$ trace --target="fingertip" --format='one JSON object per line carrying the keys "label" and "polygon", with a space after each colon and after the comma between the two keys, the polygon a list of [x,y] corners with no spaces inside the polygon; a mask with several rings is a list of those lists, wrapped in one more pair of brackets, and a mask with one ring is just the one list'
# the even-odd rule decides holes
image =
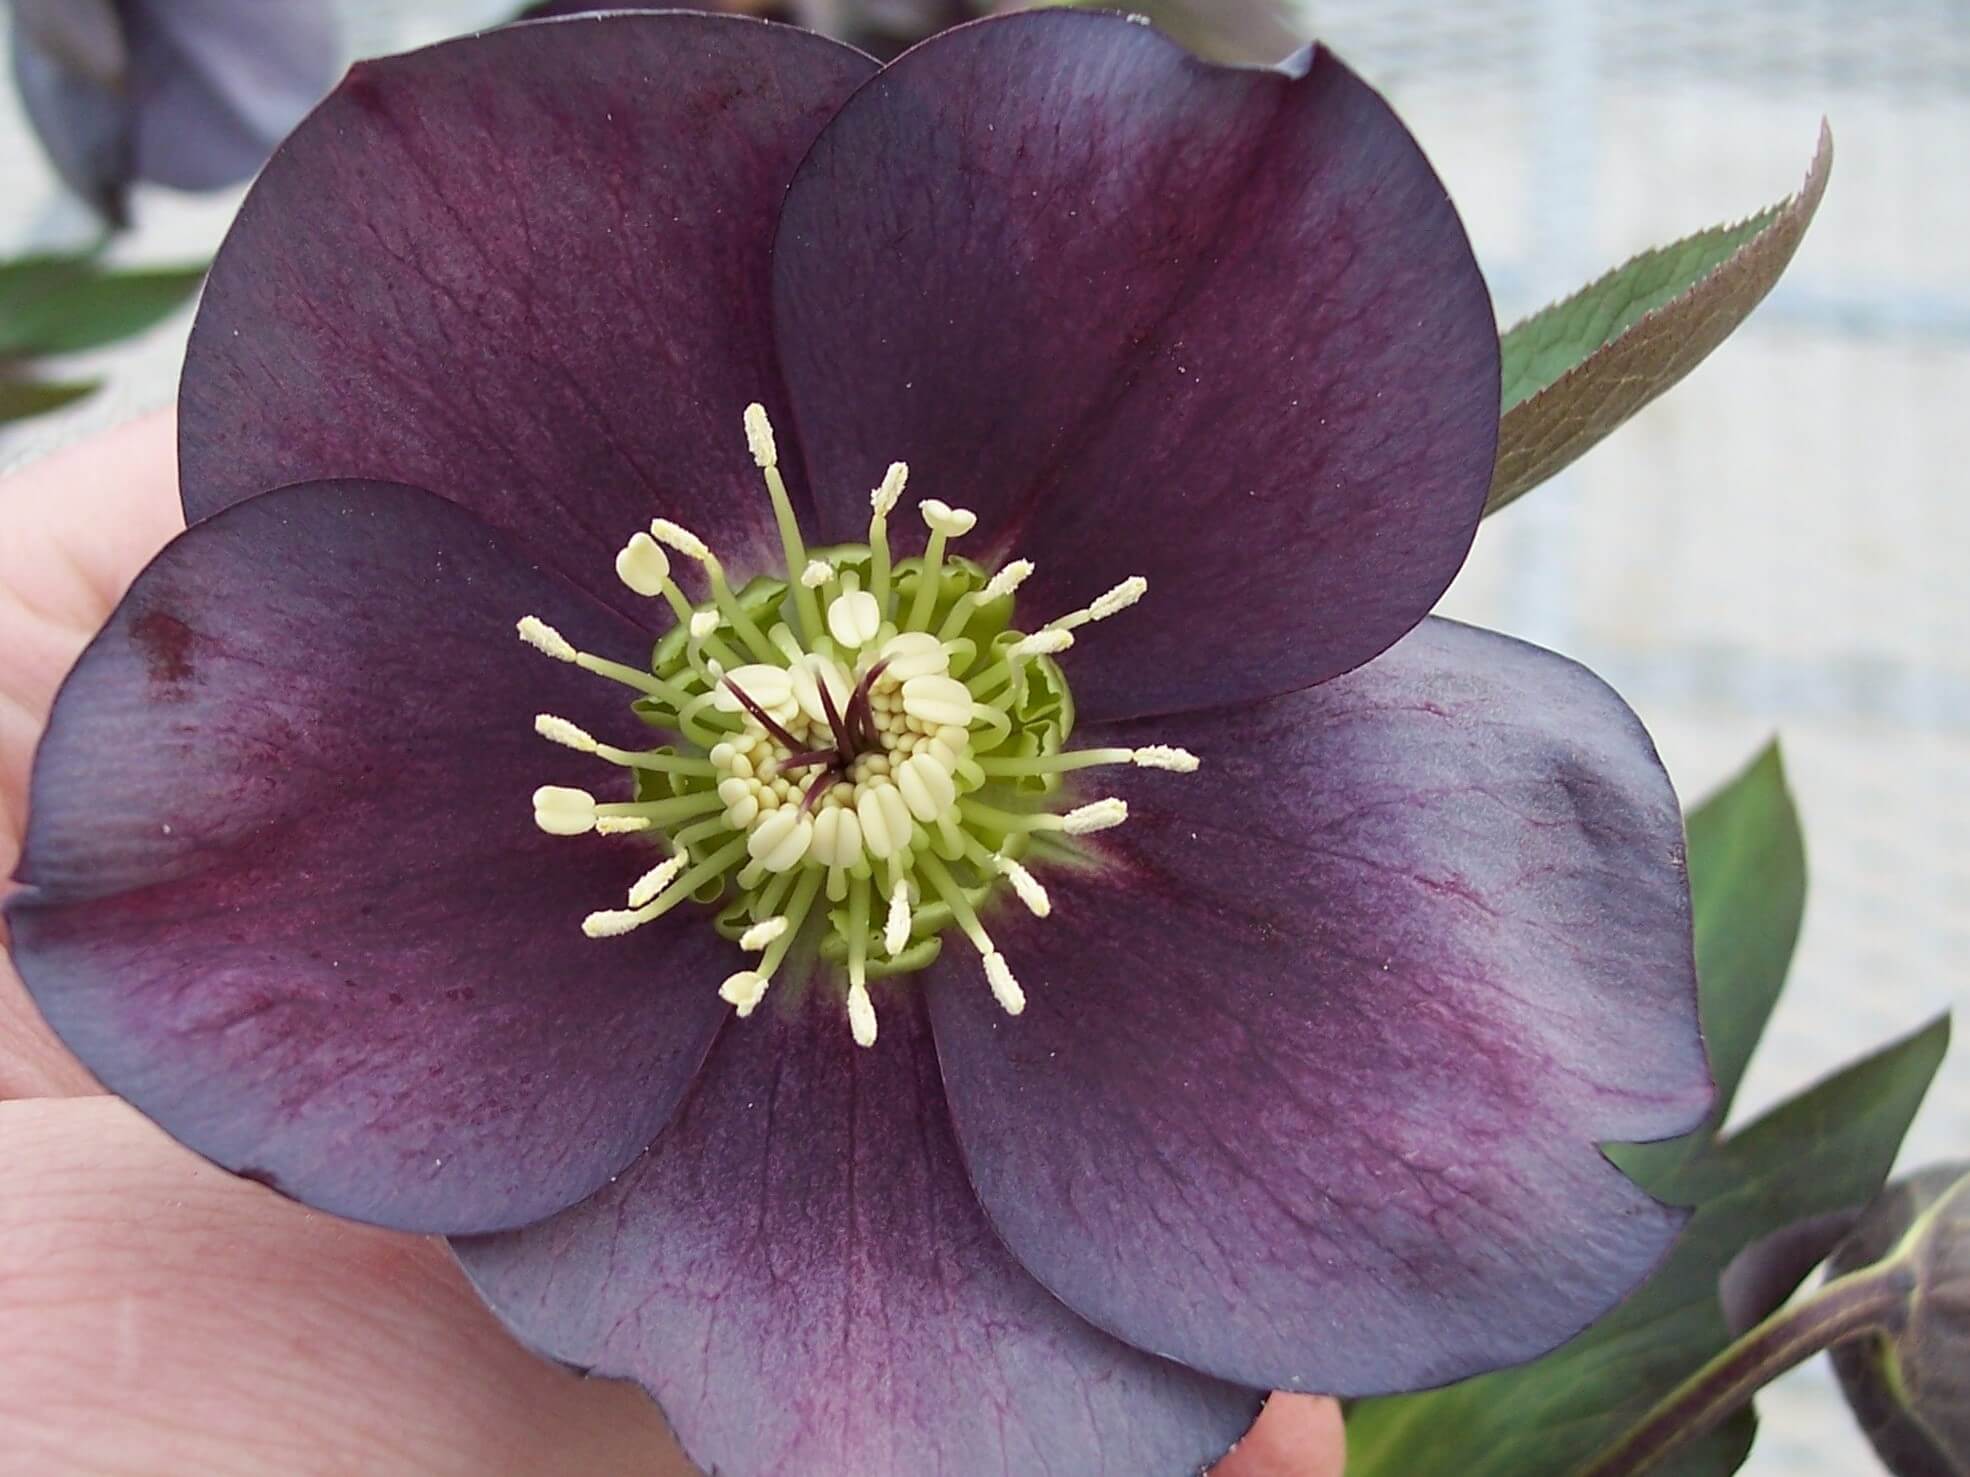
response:
{"label": "fingertip", "polygon": [[1345,1465],[1345,1435],[1340,1405],[1330,1397],[1277,1393],[1269,1398],[1251,1432],[1212,1470],[1211,1477],[1342,1477]]}

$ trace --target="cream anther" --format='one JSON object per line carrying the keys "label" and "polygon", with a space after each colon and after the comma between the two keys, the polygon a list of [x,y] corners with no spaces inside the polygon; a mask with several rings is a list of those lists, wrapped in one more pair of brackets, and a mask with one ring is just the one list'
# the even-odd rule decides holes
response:
{"label": "cream anther", "polygon": [[824,732],[829,723],[825,706],[821,700],[821,687],[824,682],[839,714],[843,712],[853,689],[853,682],[837,663],[819,653],[810,653],[802,658],[788,673],[792,698],[812,724],[822,725]]}
{"label": "cream anther", "polygon": [[647,532],[637,532],[616,556],[615,568],[621,582],[639,596],[654,597],[662,593],[670,573],[670,562],[667,554]]}
{"label": "cream anther", "polygon": [[813,819],[795,807],[783,806],[773,811],[753,827],[747,838],[747,852],[769,872],[787,872],[805,856],[812,842],[814,831]]}
{"label": "cream anther", "polygon": [[584,790],[558,786],[542,786],[533,793],[534,820],[539,829],[551,835],[569,836],[585,834],[595,828],[597,820],[595,798]]}
{"label": "cream anther", "polygon": [[980,604],[988,604],[1012,595],[1033,572],[1034,566],[1031,561],[1022,558],[1013,560],[994,574],[981,591],[978,598]]}
{"label": "cream anther", "polygon": [[862,829],[856,810],[829,806],[813,819],[814,833],[811,852],[815,859],[826,865],[845,868],[853,866],[862,859]]}
{"label": "cream anther", "polygon": [[733,973],[719,987],[719,996],[735,1008],[736,1014],[743,1019],[750,1016],[765,994],[769,983],[767,978],[753,971],[746,970]]}
{"label": "cream anther", "polygon": [[900,633],[883,644],[880,654],[886,664],[884,676],[898,683],[905,683],[915,678],[944,675],[949,669],[949,652],[936,635],[928,632],[913,631]]}
{"label": "cream anther", "polygon": [[872,1003],[865,985],[857,983],[851,986],[847,998],[847,1008],[852,1037],[858,1046],[868,1048],[875,1044],[878,1033],[877,1022]]}
{"label": "cream anther", "polygon": [[861,826],[862,840],[870,854],[879,860],[886,860],[908,843],[912,832],[911,819],[906,801],[893,783],[881,782],[863,786],[857,800],[857,816]]}
{"label": "cream anther", "polygon": [[926,824],[935,822],[951,808],[956,798],[955,784],[951,771],[928,753],[918,752],[896,769],[896,784],[911,813]]}
{"label": "cream anther", "polygon": [[614,835],[635,833],[653,829],[655,823],[647,817],[633,816],[599,816],[595,823],[595,830],[598,835]]}
{"label": "cream anther", "polygon": [[588,938],[595,939],[617,937],[628,933],[647,921],[638,911],[604,910],[591,913],[583,920],[582,931]]}
{"label": "cream anther", "polygon": [[1074,644],[1074,637],[1069,629],[1050,627],[1027,636],[1012,645],[1007,651],[1008,659],[1023,660],[1036,656],[1057,654],[1066,650]]}
{"label": "cream anther", "polygon": [[1023,1012],[1026,1002],[1025,995],[1002,954],[995,950],[983,953],[983,964],[987,980],[995,999],[1009,1016],[1017,1016]]}
{"label": "cream anther", "polygon": [[763,470],[777,466],[777,450],[770,420],[762,403],[753,402],[746,407],[743,417],[749,450],[757,466]]}
{"label": "cream anther", "polygon": [[927,498],[920,501],[919,511],[926,525],[934,532],[940,533],[949,538],[961,537],[975,527],[977,520],[976,514],[970,510],[953,507],[937,499]]}
{"label": "cream anther", "polygon": [[924,675],[910,678],[902,684],[904,713],[927,724],[961,726],[968,725],[972,719],[974,704],[970,690],[964,683],[946,675]]}
{"label": "cream anther", "polygon": [[577,662],[579,652],[559,632],[536,617],[529,615],[517,622],[517,632],[525,643],[553,659],[568,663]]}
{"label": "cream anther", "polygon": [[826,584],[834,575],[834,567],[822,559],[814,559],[807,564],[801,575],[801,585],[811,590],[815,590]]}
{"label": "cream anther", "polygon": [[892,957],[899,954],[908,946],[911,930],[911,916],[907,883],[901,879],[895,883],[890,899],[883,940],[885,949]]}
{"label": "cream anther", "polygon": [[886,518],[895,508],[905,489],[909,470],[907,464],[901,461],[890,464],[882,481],[871,493],[871,503],[875,518]]}
{"label": "cream anther", "polygon": [[1120,798],[1110,797],[1084,804],[1062,816],[1060,829],[1071,835],[1089,834],[1121,825],[1127,819],[1128,809],[1126,802]]}
{"label": "cream anther", "polygon": [[1050,897],[1043,886],[1022,864],[1008,856],[998,855],[995,859],[998,869],[1010,882],[1017,896],[1033,915],[1042,918],[1049,916],[1051,909]]}
{"label": "cream anther", "polygon": [[680,875],[690,861],[686,852],[680,851],[643,874],[630,889],[627,899],[630,909],[640,908],[652,901]]}
{"label": "cream anther", "polygon": [[1148,586],[1146,578],[1139,576],[1131,576],[1092,602],[1088,608],[1088,614],[1091,620],[1098,621],[1108,618],[1134,605],[1146,594]]}
{"label": "cream anther", "polygon": [[1180,773],[1194,772],[1199,768],[1200,762],[1197,756],[1182,748],[1162,745],[1154,745],[1134,749],[1131,756],[1132,763],[1139,767],[1164,770]]}
{"label": "cream anther", "polygon": [[739,937],[739,948],[753,953],[762,950],[786,933],[790,925],[786,916],[774,916],[754,924]]}
{"label": "cream anther", "polygon": [[874,638],[881,626],[882,611],[872,593],[858,589],[843,593],[828,604],[826,619],[830,634],[844,647],[858,649]]}
{"label": "cream anther", "polygon": [[709,548],[697,535],[669,520],[658,518],[650,526],[650,532],[654,539],[688,558],[700,561],[708,561],[712,558]]}
{"label": "cream anther", "polygon": [[1148,590],[1147,580],[1141,576],[1131,576],[1103,594],[1086,607],[1049,623],[1049,629],[1070,630],[1085,624],[1106,619],[1127,609],[1139,601]]}
{"label": "cream anther", "polygon": [[734,667],[727,675],[727,680],[714,691],[714,704],[721,712],[734,713],[746,711],[744,703],[732,689],[736,687],[760,707],[771,713],[783,708],[794,700],[793,681],[787,669],[762,663]]}
{"label": "cream anther", "polygon": [[712,609],[694,611],[689,622],[688,632],[690,639],[701,642],[709,638],[718,628],[720,621],[718,614]]}
{"label": "cream anther", "polygon": [[584,753],[595,753],[599,746],[596,740],[584,730],[569,721],[554,715],[544,713],[535,716],[534,725],[535,733],[550,741]]}

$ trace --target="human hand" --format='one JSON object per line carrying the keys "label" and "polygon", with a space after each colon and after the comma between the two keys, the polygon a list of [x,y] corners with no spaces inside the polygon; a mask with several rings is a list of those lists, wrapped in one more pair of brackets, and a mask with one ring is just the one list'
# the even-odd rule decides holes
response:
{"label": "human hand", "polygon": [[[9,964],[0,964],[0,1327],[0,1449],[32,1458],[36,1471],[145,1473],[369,1472],[412,1474],[582,1472],[690,1473],[656,1408],[631,1386],[573,1375],[524,1351],[480,1304],[440,1241],[363,1227],[313,1212],[197,1159],[103,1090],[46,1028]],[[0,876],[10,875],[20,853],[33,751],[60,680],[142,565],[180,528],[172,416],[158,413],[0,479],[0,750]],[[1340,1477],[1341,1419],[1332,1401],[1275,1396],[1251,1436],[1215,1469],[1215,1477]]]}

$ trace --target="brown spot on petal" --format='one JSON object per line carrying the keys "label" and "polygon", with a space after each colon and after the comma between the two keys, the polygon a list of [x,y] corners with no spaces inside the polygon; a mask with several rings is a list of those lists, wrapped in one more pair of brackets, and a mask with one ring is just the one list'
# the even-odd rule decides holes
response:
{"label": "brown spot on petal", "polygon": [[[131,636],[142,656],[154,688],[179,689],[189,684],[195,674],[191,651],[197,636],[186,623],[174,616],[153,610],[139,617],[132,625]],[[159,695],[169,698],[183,697],[183,693],[167,691]]]}

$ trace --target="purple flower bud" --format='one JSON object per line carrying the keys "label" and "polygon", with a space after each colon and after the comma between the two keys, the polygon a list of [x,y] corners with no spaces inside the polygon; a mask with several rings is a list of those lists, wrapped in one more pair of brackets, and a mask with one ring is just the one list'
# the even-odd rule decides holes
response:
{"label": "purple flower bud", "polygon": [[1970,1471],[1970,1160],[1922,1170],[1887,1189],[1831,1259],[1830,1277],[1889,1258],[1904,1261],[1916,1283],[1899,1328],[1834,1348],[1831,1357],[1848,1401],[1884,1464],[1899,1477],[1961,1477]]}
{"label": "purple flower bud", "polygon": [[139,179],[190,190],[218,189],[251,177],[279,141],[332,83],[342,64],[332,9],[324,0],[15,0],[13,38],[15,78],[28,116],[61,178],[116,228],[127,224],[129,186]]}

